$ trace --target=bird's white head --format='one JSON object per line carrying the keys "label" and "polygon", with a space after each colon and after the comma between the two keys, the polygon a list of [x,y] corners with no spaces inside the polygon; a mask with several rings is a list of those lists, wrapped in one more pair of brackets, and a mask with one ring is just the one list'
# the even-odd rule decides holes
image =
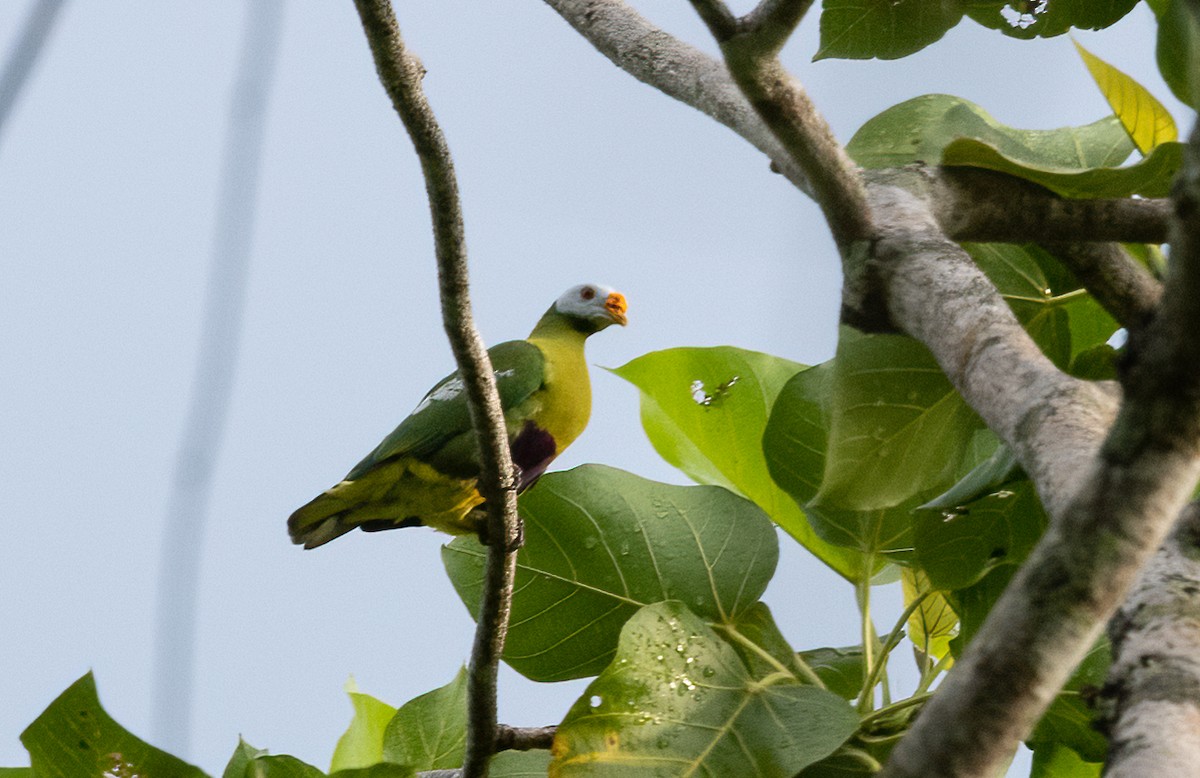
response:
{"label": "bird's white head", "polygon": [[582,284],[570,288],[559,297],[553,307],[558,313],[571,317],[576,317],[587,322],[597,330],[602,329],[614,323],[624,326],[627,322],[627,304],[624,295],[607,286],[596,284]]}

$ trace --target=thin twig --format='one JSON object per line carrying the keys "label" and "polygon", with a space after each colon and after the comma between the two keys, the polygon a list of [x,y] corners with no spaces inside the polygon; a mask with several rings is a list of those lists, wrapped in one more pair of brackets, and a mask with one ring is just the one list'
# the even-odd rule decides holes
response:
{"label": "thin twig", "polygon": [[[862,173],[835,138],[828,124],[816,109],[802,85],[785,69],[776,56],[792,30],[778,27],[741,31],[722,0],[691,0],[694,6],[720,45],[730,74],[763,122],[783,147],[790,158],[803,172],[841,252],[845,257],[854,245],[870,240],[874,234]],[[786,17],[788,21],[800,22],[800,15]]]}
{"label": "thin twig", "polygon": [[167,508],[160,562],[156,627],[153,718],[156,742],[184,756],[188,747],[194,679],[196,610],[201,554],[214,472],[223,439],[241,337],[247,273],[251,254],[256,200],[263,147],[267,101],[281,34],[284,3],[280,0],[249,3],[237,75],[232,94],[213,237],[201,337],[189,409],[177,457]]}
{"label": "thin twig", "polygon": [[41,54],[44,50],[65,0],[36,0],[28,14],[0,76],[0,139],[7,126],[10,115]]}
{"label": "thin twig", "polygon": [[479,491],[486,501],[490,539],[474,643],[468,673],[468,723],[463,775],[467,778],[486,776],[497,738],[496,683],[511,604],[519,521],[516,509],[516,478],[490,360],[473,322],[469,300],[465,237],[456,177],[447,143],[420,86],[425,70],[404,44],[389,0],[355,0],[382,83],[411,138],[423,170],[433,222],[443,320],[456,363],[463,378],[480,455]]}
{"label": "thin twig", "polygon": [[498,733],[495,749],[497,753],[504,750],[514,750],[525,751],[537,749],[547,750],[551,748],[557,729],[555,725],[540,727],[513,727],[501,724],[498,728]]}

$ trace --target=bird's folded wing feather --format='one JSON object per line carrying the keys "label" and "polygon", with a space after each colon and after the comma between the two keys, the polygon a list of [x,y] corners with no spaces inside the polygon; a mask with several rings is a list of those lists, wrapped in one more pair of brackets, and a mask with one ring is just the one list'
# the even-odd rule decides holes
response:
{"label": "bird's folded wing feather", "polygon": [[[460,375],[457,371],[442,380],[430,390],[410,415],[363,460],[350,471],[345,480],[356,480],[380,463],[399,456],[412,456],[424,460],[434,455],[451,440],[472,430],[465,389]],[[489,350],[502,408],[507,411],[521,404],[544,384],[544,354],[536,345],[524,340],[500,343]]]}

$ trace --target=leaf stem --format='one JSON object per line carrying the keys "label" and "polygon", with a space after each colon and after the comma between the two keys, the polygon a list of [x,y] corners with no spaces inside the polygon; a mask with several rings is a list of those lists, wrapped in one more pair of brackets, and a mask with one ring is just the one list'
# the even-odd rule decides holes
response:
{"label": "leaf stem", "polygon": [[[873,689],[885,667],[888,656],[898,643],[904,634],[903,628],[907,621],[931,592],[927,591],[918,595],[905,609],[890,632],[880,651],[878,661],[872,661],[866,650],[866,637],[864,633],[864,664],[869,671],[857,704],[858,711],[868,712],[873,698]],[[869,623],[869,618],[865,620]]]}

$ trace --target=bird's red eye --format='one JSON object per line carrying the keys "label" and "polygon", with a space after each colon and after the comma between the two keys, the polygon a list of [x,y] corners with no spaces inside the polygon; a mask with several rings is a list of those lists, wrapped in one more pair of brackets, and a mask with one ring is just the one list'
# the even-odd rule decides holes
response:
{"label": "bird's red eye", "polygon": [[596,294],[595,288],[588,287],[584,287],[580,293],[582,300],[590,300],[594,298]]}

